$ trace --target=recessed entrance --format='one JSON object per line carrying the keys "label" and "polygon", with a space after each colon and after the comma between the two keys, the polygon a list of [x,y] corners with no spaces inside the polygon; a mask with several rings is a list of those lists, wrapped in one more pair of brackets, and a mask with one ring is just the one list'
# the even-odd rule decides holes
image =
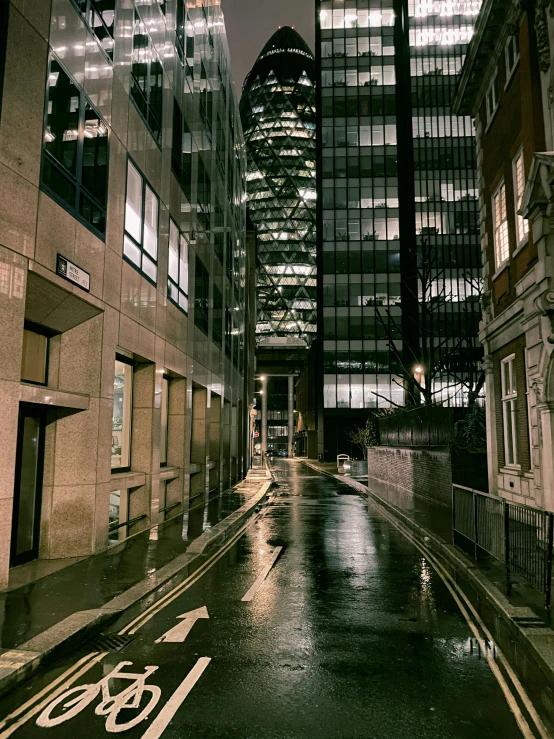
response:
{"label": "recessed entrance", "polygon": [[44,447],[44,412],[36,406],[21,404],[19,415],[12,527],[11,566],[18,565],[38,557]]}

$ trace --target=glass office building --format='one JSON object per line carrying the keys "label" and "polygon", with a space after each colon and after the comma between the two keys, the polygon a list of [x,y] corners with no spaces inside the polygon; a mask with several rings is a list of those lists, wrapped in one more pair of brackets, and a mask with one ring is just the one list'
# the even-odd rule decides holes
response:
{"label": "glass office building", "polygon": [[248,210],[258,236],[258,275],[257,279],[258,315],[256,333],[259,342],[278,345],[287,339],[308,346],[316,331],[316,247],[315,243],[316,199],[316,183],[315,176],[316,156],[315,67],[313,54],[298,33],[290,27],[282,27],[274,34],[264,47],[245,82],[240,107],[248,158],[247,186]]}
{"label": "glass office building", "polygon": [[[318,247],[320,275],[319,331],[321,338],[322,407],[325,416],[367,416],[366,410],[407,403],[406,368],[424,382],[431,381],[435,400],[454,405],[464,404],[467,393],[464,383],[469,366],[479,355],[478,331],[480,282],[474,137],[470,118],[451,115],[450,104],[481,2],[430,2],[426,0],[317,0],[316,7],[318,88]],[[423,355],[433,367],[419,367]]]}

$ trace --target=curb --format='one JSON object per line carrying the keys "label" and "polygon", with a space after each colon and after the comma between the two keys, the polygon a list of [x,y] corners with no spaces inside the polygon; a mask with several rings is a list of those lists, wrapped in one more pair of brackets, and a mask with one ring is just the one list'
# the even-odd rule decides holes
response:
{"label": "curb", "polygon": [[513,606],[506,598],[479,570],[473,562],[460,551],[414,521],[400,510],[375,494],[365,485],[348,477],[321,470],[314,465],[304,461],[305,465],[350,486],[359,492],[377,507],[385,510],[401,523],[423,544],[430,548],[441,560],[443,565],[453,574],[457,572],[462,574],[477,593],[485,597],[494,611],[495,619],[499,618],[507,629],[509,637],[522,643],[543,673],[549,685],[554,685],[554,631],[547,626],[526,628],[515,620],[537,621],[537,617],[532,608]]}
{"label": "curb", "polygon": [[185,552],[179,555],[144,579],[98,608],[74,613],[18,647],[0,653],[0,697],[38,670],[45,661],[77,647],[87,639],[122,615],[126,610],[135,605],[167,583],[195,560],[229,540],[245,521],[266,498],[273,484],[272,479],[262,483],[260,490],[251,497],[244,505],[194,540]]}

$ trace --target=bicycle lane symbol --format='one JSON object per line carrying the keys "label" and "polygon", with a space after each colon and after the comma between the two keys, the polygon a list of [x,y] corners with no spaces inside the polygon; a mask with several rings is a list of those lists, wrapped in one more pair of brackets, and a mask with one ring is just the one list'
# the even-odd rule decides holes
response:
{"label": "bicycle lane symbol", "polygon": [[[125,661],[119,663],[115,668],[97,683],[87,684],[71,688],[58,696],[43,709],[36,721],[37,726],[44,728],[52,728],[72,719],[99,697],[102,701],[95,707],[95,715],[106,716],[105,730],[110,733],[117,733],[129,730],[148,718],[157,705],[161,697],[161,689],[156,685],[148,685],[146,680],[158,670],[158,666],[147,666],[142,674],[122,671],[124,667],[132,666],[132,662]],[[204,657],[198,660],[192,669],[166,703],[144,735],[142,739],[157,739],[163,732],[212,659]],[[127,680],[131,684],[115,695],[111,693],[110,680]],[[126,721],[118,722],[118,716],[123,709],[128,716],[128,709],[133,709],[139,712]],[[151,695],[142,708],[143,698],[147,694]]]}

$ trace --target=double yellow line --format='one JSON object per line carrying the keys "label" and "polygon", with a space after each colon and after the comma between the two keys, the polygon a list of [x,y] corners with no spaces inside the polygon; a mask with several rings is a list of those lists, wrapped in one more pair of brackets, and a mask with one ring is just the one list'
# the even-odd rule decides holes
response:
{"label": "double yellow line", "polygon": [[50,683],[42,690],[22,705],[0,722],[0,739],[7,739],[30,719],[41,711],[56,697],[72,685],[94,665],[102,660],[109,652],[92,652],[78,661],[56,679]]}
{"label": "double yellow line", "polygon": [[133,620],[122,628],[118,633],[119,635],[130,634],[134,634],[158,613],[193,585],[218,561],[228,552],[243,535],[259,518],[259,514],[246,524],[219,550],[202,564],[195,572],[140,614]]}
{"label": "double yellow line", "polygon": [[[66,690],[78,680],[92,667],[103,660],[110,652],[91,652],[76,662],[61,675],[50,683],[41,691],[0,721],[0,739],[7,739],[28,721],[43,710],[51,701]],[[202,564],[198,570],[148,608],[118,632],[121,636],[128,633],[133,634],[150,620],[159,612],[193,585],[234,546],[243,535],[259,518],[261,514],[258,514],[249,521],[219,550]]]}
{"label": "double yellow line", "polygon": [[[404,536],[414,545],[431,565],[442,580],[454,599],[487,661],[499,685],[514,716],[520,730],[525,739],[537,739],[537,735],[542,739],[552,739],[520,681],[471,602],[467,596],[452,576],[432,553],[412,535],[408,528],[389,513],[383,507],[379,506],[379,512]],[[499,666],[503,669],[535,727],[536,733],[532,729],[524,715],[514,694]]]}

